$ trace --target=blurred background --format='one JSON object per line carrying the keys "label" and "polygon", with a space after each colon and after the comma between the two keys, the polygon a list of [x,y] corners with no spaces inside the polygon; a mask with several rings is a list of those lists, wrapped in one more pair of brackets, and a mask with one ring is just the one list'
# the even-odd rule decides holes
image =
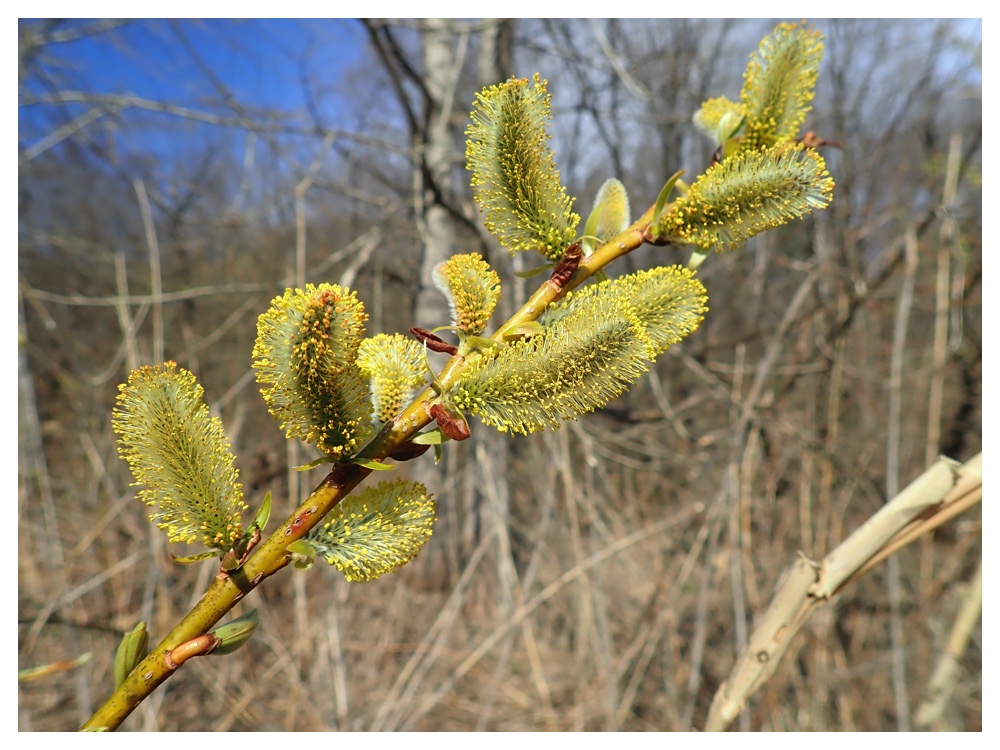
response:
{"label": "blurred background", "polygon": [[[557,431],[512,439],[472,420],[473,440],[447,446],[440,467],[427,456],[400,469],[426,483],[440,503],[435,535],[413,563],[375,582],[351,585],[326,565],[278,574],[236,610],[259,606],[264,624],[243,651],[191,662],[126,720],[124,730],[697,730],[784,571],[800,553],[819,560],[942,453],[963,462],[980,451],[982,374],[981,21],[975,20],[815,20],[827,43],[816,98],[804,128],[844,147],[822,151],[837,185],[832,207],[703,263],[710,310],[701,328],[662,357],[626,397]],[[463,137],[474,93],[484,85],[538,72],[550,82],[556,163],[584,218],[605,178],[622,179],[638,217],[674,171],[703,172],[714,148],[691,124],[692,115],[709,96],[738,97],[747,58],[776,20],[450,20],[384,21],[20,20],[19,27],[18,261],[19,385],[18,623],[19,669],[92,655],[81,667],[18,685],[20,730],[71,730],[87,719],[113,689],[112,661],[121,634],[145,619],[155,643],[197,601],[217,566],[171,564],[163,534],[147,522],[109,425],[116,389],[132,367],[172,359],[195,373],[227,429],[251,508],[272,491],[275,518],[284,518],[324,475],[288,471],[316,454],[285,441],[258,394],[250,365],[257,316],[288,286],[331,281],[355,288],[370,314],[369,333],[447,324],[446,301],[427,281],[430,267],[457,252],[482,252],[505,281],[498,319],[516,309],[535,284],[512,274],[539,261],[508,256],[484,229],[468,189]],[[772,679],[754,697],[733,727],[756,730],[890,730],[909,729],[981,551],[981,513],[978,507],[873,570],[807,623]],[[979,730],[982,718],[981,631],[977,626],[938,729]],[[683,249],[645,247],[610,268],[611,275],[688,259]],[[890,408],[893,342],[901,357],[901,409]]]}

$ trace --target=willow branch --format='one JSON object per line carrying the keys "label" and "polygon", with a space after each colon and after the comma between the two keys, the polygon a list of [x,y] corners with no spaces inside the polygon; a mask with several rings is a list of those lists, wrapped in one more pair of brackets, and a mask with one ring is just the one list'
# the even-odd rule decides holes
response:
{"label": "willow branch", "polygon": [[[355,464],[343,463],[337,465],[298,508],[255,551],[236,576],[220,576],[211,585],[198,603],[131,673],[84,725],[83,729],[116,729],[142,701],[175,672],[179,665],[169,657],[172,650],[207,633],[236,604],[266,579],[288,565],[291,559],[288,545],[304,536],[371,473],[371,469]],[[641,246],[653,213],[651,207],[637,222],[580,262],[564,283],[554,283],[551,279],[542,284],[517,313],[494,334],[493,339],[501,342],[505,332],[522,323],[536,320],[547,307],[617,258]],[[429,387],[392,421],[359,453],[359,457],[382,462],[432,421],[429,409],[431,400],[439,394]],[[460,379],[465,360],[460,356],[453,356],[438,375],[438,382],[447,389]]]}

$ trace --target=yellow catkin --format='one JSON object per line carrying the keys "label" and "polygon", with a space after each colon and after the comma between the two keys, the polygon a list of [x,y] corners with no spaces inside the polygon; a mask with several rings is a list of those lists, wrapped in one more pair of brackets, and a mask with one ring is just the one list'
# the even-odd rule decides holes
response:
{"label": "yellow catkin", "polygon": [[659,267],[628,274],[617,279],[589,285],[569,294],[564,300],[548,309],[541,319],[547,322],[564,317],[575,308],[593,306],[595,298],[617,299],[627,302],[644,328],[652,346],[651,358],[658,357],[672,345],[679,342],[699,326],[707,309],[707,297],[705,288],[697,278],[695,271],[677,265],[668,267]]}
{"label": "yellow catkin", "polygon": [[473,173],[470,181],[477,204],[486,215],[484,221],[487,228],[510,253],[533,249],[550,259],[558,259],[575,237],[575,229],[580,217],[571,211],[573,202],[561,184],[553,153],[549,147],[550,98],[544,81],[536,74],[531,82],[524,78],[512,78],[501,84],[488,87],[477,94],[469,128],[466,152],[467,168]]}
{"label": "yellow catkin", "polygon": [[140,491],[137,498],[156,509],[150,519],[167,532],[169,541],[193,543],[198,540],[209,547],[225,550],[242,535],[241,514],[246,508],[234,461],[221,421],[211,415],[202,399],[204,391],[193,375],[171,361],[160,365],[140,367],[131,373],[126,384],[121,385],[112,418],[113,426],[119,437],[119,452],[128,462]]}
{"label": "yellow catkin", "polygon": [[360,345],[357,362],[363,374],[369,379],[371,396],[376,422],[380,426],[398,414],[410,400],[415,389],[421,387],[425,381],[425,365],[422,346],[416,340],[397,334],[378,334],[374,337],[364,339]]}
{"label": "yellow catkin", "polygon": [[810,110],[823,52],[822,34],[799,23],[782,23],[762,41],[758,49],[751,57],[745,73],[740,102],[747,117],[740,144],[740,150],[755,150],[790,141],[797,137],[799,128]]}
{"label": "yellow catkin", "polygon": [[711,167],[695,181],[686,194],[674,202],[653,231],[659,238],[694,245],[704,249],[724,249],[736,247],[758,233],[784,224],[829,204],[834,184],[819,153],[798,144],[786,144],[756,151],[742,151]]}
{"label": "yellow catkin", "polygon": [[312,532],[308,540],[320,556],[341,571],[349,581],[364,581],[374,579],[405,564],[414,558],[431,535],[435,516],[435,502],[422,484],[409,480],[395,480],[380,483],[348,497],[331,511],[325,524]]}
{"label": "yellow catkin", "polygon": [[499,277],[478,253],[456,255],[437,266],[434,272],[435,283],[448,300],[452,316],[452,324],[465,334],[478,335],[484,331],[500,298],[501,292]]}
{"label": "yellow catkin", "polygon": [[542,334],[489,349],[470,358],[461,380],[448,396],[455,408],[470,412],[500,431],[527,434],[549,427],[556,430],[562,422],[602,407],[621,394],[647,370],[646,361],[652,354],[652,345],[638,317],[625,300],[603,295],[593,299],[591,304],[575,306],[570,313],[546,324]]}
{"label": "yellow catkin", "polygon": [[354,454],[371,434],[371,406],[368,383],[355,361],[368,319],[363,306],[352,291],[331,284],[309,285],[304,289],[287,289],[285,294],[272,300],[271,307],[258,319],[258,335],[253,354],[258,383],[269,410],[289,438],[296,437],[315,445],[321,452],[334,457]]}

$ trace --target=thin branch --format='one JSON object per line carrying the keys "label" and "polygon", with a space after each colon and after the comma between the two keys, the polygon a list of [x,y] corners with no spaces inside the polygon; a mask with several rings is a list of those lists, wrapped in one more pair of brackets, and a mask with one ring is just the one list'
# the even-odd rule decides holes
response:
{"label": "thin branch", "polygon": [[38,37],[37,42],[42,45],[71,42],[80,39],[98,35],[130,23],[133,19],[103,19],[60,31],[53,31],[45,33]]}
{"label": "thin branch", "polygon": [[628,72],[620,57],[612,46],[598,20],[591,18],[590,25],[593,33],[601,49],[615,73],[630,92],[642,102],[649,102],[652,98],[652,94]]}
{"label": "thin branch", "polygon": [[981,616],[983,600],[983,563],[981,558],[977,568],[967,587],[967,591],[948,637],[946,647],[935,668],[927,687],[927,698],[918,706],[914,720],[917,727],[928,728],[940,719],[954,691],[961,669],[959,661],[964,653],[973,631]]}
{"label": "thin branch", "polygon": [[142,180],[136,179],[133,184],[138,199],[142,221],[144,229],[149,257],[151,296],[154,300],[152,304],[153,339],[153,362],[161,362],[164,358],[164,339],[162,285],[162,277],[159,246],[145,185]]}
{"label": "thin branch", "polygon": [[[902,289],[899,296],[891,355],[889,385],[889,405],[886,459],[886,494],[890,497],[897,495],[899,482],[902,397],[903,385],[903,363],[910,310],[913,302],[915,280],[918,262],[918,246],[915,228],[911,226],[906,233],[905,248],[905,270]],[[889,619],[892,655],[892,680],[898,729],[904,732],[910,731],[910,711],[906,687],[905,655],[901,609],[901,584],[898,558],[891,558],[889,562],[887,581],[890,615]]]}
{"label": "thin branch", "polygon": [[[210,112],[144,98],[129,93],[113,94],[102,94],[69,90],[63,90],[52,93],[23,96],[19,102],[19,106],[35,106],[45,104],[84,103],[105,106],[113,110],[139,109],[156,112],[215,126],[244,130],[264,134],[317,135],[317,128],[313,125],[299,125],[294,123],[218,115]],[[331,134],[337,138],[357,143],[408,158],[410,150],[393,143],[369,136],[339,129],[321,130],[320,135]]]}
{"label": "thin branch", "polygon": [[23,166],[48,150],[83,130],[89,125],[107,115],[119,111],[119,108],[108,105],[99,105],[93,107],[57,129],[21,152],[18,157],[18,167]]}
{"label": "thin branch", "polygon": [[168,302],[185,300],[208,296],[234,294],[243,295],[264,292],[271,292],[284,288],[285,284],[280,282],[238,284],[234,283],[197,287],[175,292],[165,292],[160,295],[118,295],[110,297],[91,297],[83,295],[62,295],[35,288],[23,283],[21,287],[25,296],[72,306],[115,307],[121,304],[134,305],[154,304],[159,301]]}

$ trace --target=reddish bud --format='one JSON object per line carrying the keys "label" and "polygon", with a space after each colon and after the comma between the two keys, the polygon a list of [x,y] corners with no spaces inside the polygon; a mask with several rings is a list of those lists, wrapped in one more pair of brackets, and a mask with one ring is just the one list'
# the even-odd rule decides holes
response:
{"label": "reddish bud", "polygon": [[578,267],[583,255],[581,242],[577,241],[567,247],[561,259],[554,269],[549,281],[560,289],[566,285]]}
{"label": "reddish bud", "polygon": [[457,441],[465,440],[471,436],[471,432],[467,422],[463,416],[454,414],[443,404],[438,403],[430,407],[430,415],[434,418],[444,434],[451,439]]}
{"label": "reddish bud", "polygon": [[841,149],[844,147],[839,142],[826,140],[820,136],[814,131],[808,131],[797,141],[809,148],[829,147]]}
{"label": "reddish bud", "polygon": [[458,354],[458,348],[455,346],[446,342],[434,334],[421,328],[413,327],[409,329],[411,334],[422,344],[432,351],[454,355]]}

